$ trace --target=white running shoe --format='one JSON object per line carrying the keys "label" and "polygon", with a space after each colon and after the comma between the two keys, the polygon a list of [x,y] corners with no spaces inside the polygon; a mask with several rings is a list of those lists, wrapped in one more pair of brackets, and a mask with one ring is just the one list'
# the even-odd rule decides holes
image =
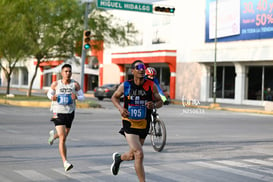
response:
{"label": "white running shoe", "polygon": [[50,130],[49,134],[48,143],[50,145],[52,145],[55,139],[54,140],[55,131],[54,130]]}
{"label": "white running shoe", "polygon": [[73,168],[73,165],[71,164],[67,161],[65,161],[64,164],[64,169],[66,172]]}

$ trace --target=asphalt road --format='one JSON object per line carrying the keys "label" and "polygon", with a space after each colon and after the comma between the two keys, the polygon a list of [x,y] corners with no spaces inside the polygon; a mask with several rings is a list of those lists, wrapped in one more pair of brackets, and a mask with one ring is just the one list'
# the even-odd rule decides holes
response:
{"label": "asphalt road", "polygon": [[[161,153],[154,152],[148,137],[144,147],[145,158],[144,163],[148,182],[174,182],[178,181],[209,182],[240,182],[273,181],[273,116],[265,115],[237,113],[222,111],[186,108],[182,106],[170,105],[159,110],[161,119],[165,121],[168,133],[166,146]],[[49,120],[51,115],[49,109],[39,108],[26,108],[0,105],[0,182],[17,182],[38,181],[49,182],[53,181],[62,182],[86,182],[136,182],[137,180],[132,162],[123,162],[118,176],[113,176],[110,172],[110,166],[112,162],[112,152],[122,152],[128,149],[127,145],[123,137],[117,133],[121,125],[119,113],[112,105],[109,99],[99,103],[104,107],[100,109],[77,109],[76,116],[71,132],[67,140],[68,158],[73,164],[74,168],[65,174],[58,151],[57,141],[51,146],[47,145],[48,131],[54,127]]]}

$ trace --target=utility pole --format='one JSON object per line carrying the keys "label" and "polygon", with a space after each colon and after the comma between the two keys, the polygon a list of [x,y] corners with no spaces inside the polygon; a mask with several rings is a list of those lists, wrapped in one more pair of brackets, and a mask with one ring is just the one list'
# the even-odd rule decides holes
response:
{"label": "utility pole", "polygon": [[[84,37],[83,35],[82,46],[81,61],[81,87],[84,88],[84,69],[85,65],[86,53],[87,52],[83,46],[84,42]],[[93,0],[89,0],[87,1],[86,2],[85,14],[84,19],[84,31],[88,29],[88,15],[90,11],[90,3],[94,1]]]}
{"label": "utility pole", "polygon": [[216,0],[215,11],[216,11],[215,14],[215,37],[214,41],[215,47],[214,54],[215,52],[214,57],[214,72],[213,87],[213,103],[216,104],[216,88],[217,84],[216,86],[217,82],[217,67],[216,63],[217,57],[217,24],[218,16],[217,18],[218,14],[217,16],[218,12],[218,0]]}

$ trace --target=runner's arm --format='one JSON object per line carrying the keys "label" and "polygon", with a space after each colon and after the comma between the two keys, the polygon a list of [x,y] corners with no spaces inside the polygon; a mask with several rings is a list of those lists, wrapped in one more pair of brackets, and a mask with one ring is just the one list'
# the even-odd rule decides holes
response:
{"label": "runner's arm", "polygon": [[50,88],[47,93],[47,96],[50,100],[55,101],[57,100],[57,95],[55,94],[57,83],[56,81],[52,83]]}
{"label": "runner's arm", "polygon": [[149,109],[153,109],[154,107],[158,108],[162,107],[163,103],[163,102],[159,93],[156,85],[154,83],[153,87],[153,91],[154,101],[150,101],[146,103],[146,107]]}
{"label": "runner's arm", "polygon": [[80,87],[79,83],[77,82],[75,82],[75,91],[76,89],[75,99],[79,100],[80,101],[86,100],[85,99],[84,94],[81,88]]}
{"label": "runner's arm", "polygon": [[128,117],[129,115],[129,114],[128,110],[121,106],[120,103],[120,98],[124,93],[124,84],[122,83],[114,93],[111,98],[111,100],[114,105],[119,111],[120,112],[122,117]]}

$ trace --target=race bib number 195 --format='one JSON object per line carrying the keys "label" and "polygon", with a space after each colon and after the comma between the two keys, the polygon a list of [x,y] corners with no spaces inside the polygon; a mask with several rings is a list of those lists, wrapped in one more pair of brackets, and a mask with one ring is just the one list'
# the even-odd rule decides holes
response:
{"label": "race bib number 195", "polygon": [[63,105],[68,105],[72,104],[72,99],[71,94],[60,94],[59,96],[58,94],[57,100],[58,104]]}
{"label": "race bib number 195", "polygon": [[146,107],[144,106],[128,106],[128,110],[130,114],[129,119],[133,119],[138,120],[147,118],[146,117]]}

